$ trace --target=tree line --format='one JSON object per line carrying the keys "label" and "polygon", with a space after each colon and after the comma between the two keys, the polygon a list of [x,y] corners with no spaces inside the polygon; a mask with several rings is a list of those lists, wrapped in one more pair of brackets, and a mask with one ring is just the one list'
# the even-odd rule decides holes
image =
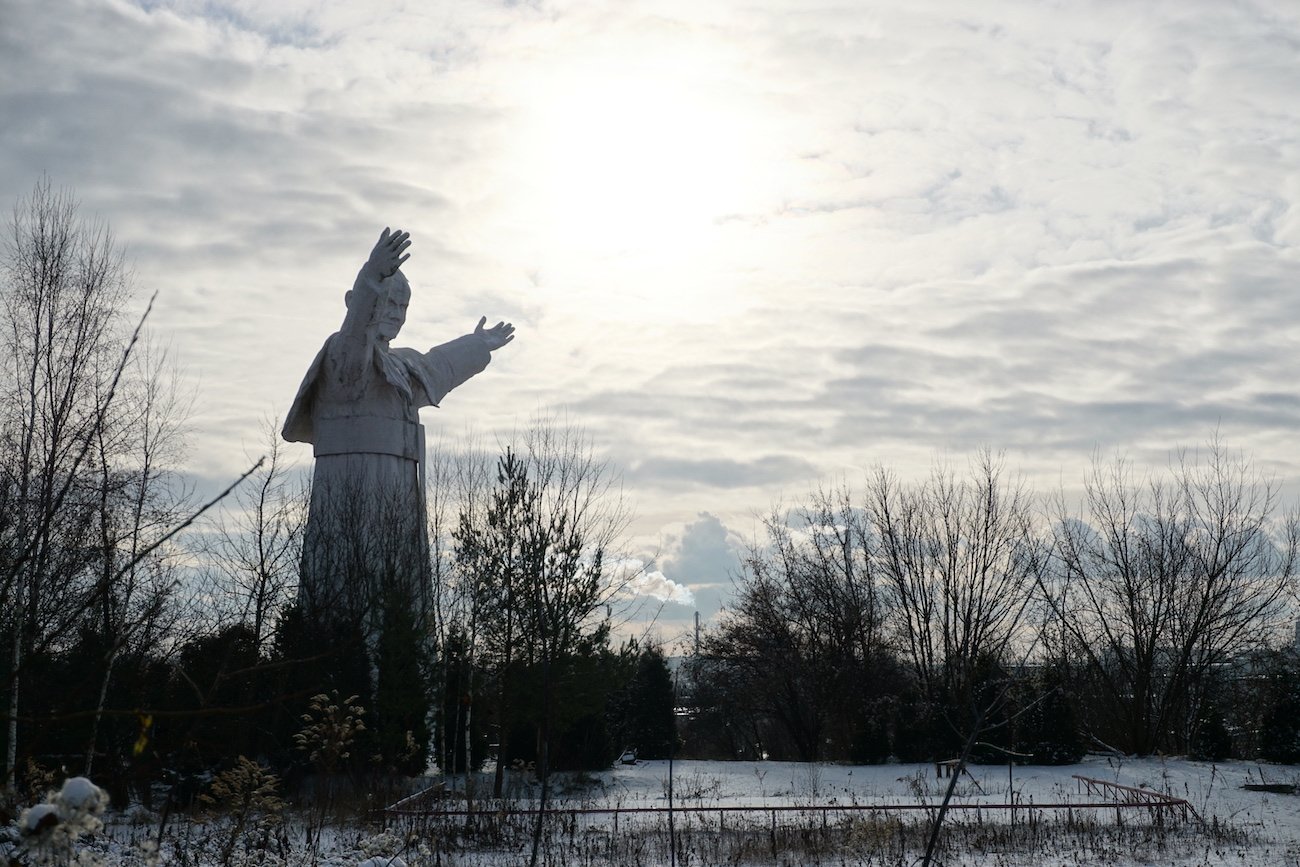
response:
{"label": "tree line", "polygon": [[304,615],[297,589],[308,495],[302,474],[287,462],[270,423],[264,455],[217,497],[202,501],[185,481],[187,389],[170,356],[133,310],[130,271],[106,226],[80,218],[74,198],[43,181],[16,206],[3,251],[0,440],[0,735],[5,789],[33,788],[51,768],[95,775],[116,797],[188,803],[205,777],[247,756],[305,787],[314,780],[422,773],[433,762],[450,774],[496,765],[480,797],[505,797],[520,777],[546,783],[552,770],[605,768],[627,746],[642,756],[877,761],[973,756],[1070,762],[1087,749],[1297,758],[1300,700],[1286,626],[1293,613],[1297,518],[1281,509],[1275,485],[1217,442],[1148,476],[1123,463],[1096,465],[1077,500],[1036,498],[987,452],[962,473],[940,466],[918,484],[879,468],[858,488],[841,484],[771,513],[736,575],[734,600],[674,672],[661,645],[615,638],[629,602],[620,546],[631,514],[617,472],[576,427],[543,418],[490,448],[440,444],[427,457],[430,586],[411,589],[401,575],[346,574],[342,587],[364,596],[365,619],[319,622]]}
{"label": "tree line", "polygon": [[941,465],[922,483],[906,484],[886,469],[876,469],[859,489],[846,485],[818,491],[793,508],[772,511],[736,582],[734,600],[691,668],[699,734],[707,752],[817,760],[925,760],[959,755],[965,742],[978,735],[977,756],[1074,762],[1087,748],[1120,752],[1260,756],[1291,761],[1297,744],[1278,734],[1294,703],[1285,675],[1296,666],[1291,622],[1295,615],[1298,518],[1281,508],[1276,484],[1216,440],[1199,451],[1178,453],[1162,471],[1140,474],[1128,461],[1095,462],[1077,498],[1034,499],[991,452],[980,453],[963,473]]}

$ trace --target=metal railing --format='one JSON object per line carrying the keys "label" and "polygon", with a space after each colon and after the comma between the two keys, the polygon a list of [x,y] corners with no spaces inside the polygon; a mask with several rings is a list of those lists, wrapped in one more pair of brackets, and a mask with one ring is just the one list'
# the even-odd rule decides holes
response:
{"label": "metal railing", "polygon": [[1113,782],[1077,775],[1071,775],[1077,782],[1081,793],[1096,797],[1113,797],[1116,808],[1146,808],[1156,811],[1176,811],[1184,822],[1189,815],[1202,825],[1205,822],[1188,800],[1165,793],[1150,789],[1129,786]]}
{"label": "metal railing", "polygon": [[[617,830],[620,817],[649,815],[716,816],[722,827],[730,816],[767,816],[774,826],[779,815],[820,816],[823,826],[828,826],[830,814],[893,813],[937,810],[938,803],[871,803],[791,805],[735,805],[656,807],[589,807],[555,806],[543,810],[500,800],[487,801],[477,809],[452,807],[444,790],[428,789],[409,796],[384,809],[385,814],[393,817],[506,819],[516,817],[534,817],[539,813],[559,817],[611,817]],[[1013,821],[1016,813],[1031,814],[1037,811],[1116,810],[1117,819],[1122,810],[1135,809],[1149,811],[1158,819],[1170,815],[1185,821],[1190,815],[1201,822],[1201,818],[1187,800],[1155,791],[1074,775],[1081,793],[1089,796],[1088,800],[1053,802],[1013,799],[1009,802],[951,802],[947,809],[955,811],[976,811],[977,817],[986,812],[1009,811]]]}

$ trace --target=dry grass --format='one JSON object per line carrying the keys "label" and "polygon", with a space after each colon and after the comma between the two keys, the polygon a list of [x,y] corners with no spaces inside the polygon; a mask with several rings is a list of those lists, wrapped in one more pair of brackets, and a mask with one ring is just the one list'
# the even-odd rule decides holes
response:
{"label": "dry grass", "polygon": [[[721,824],[717,817],[677,816],[675,859],[666,816],[623,816],[616,831],[608,818],[593,821],[576,814],[551,816],[544,831],[543,864],[568,867],[663,866],[675,861],[679,865],[871,865],[913,865],[924,850],[930,819],[924,814],[861,813],[829,818],[824,825],[820,815],[788,820],[768,814],[728,815]],[[1204,827],[1155,821],[1134,815],[1117,824],[1109,810],[1105,819],[1089,811],[1065,816],[1037,817],[1015,823],[964,817],[945,822],[942,858],[985,864],[1031,864],[1065,857],[1074,864],[1107,864],[1137,857],[1140,862],[1196,859],[1210,849],[1248,849],[1256,842],[1244,830],[1217,823]],[[514,863],[531,839],[533,817],[497,815],[417,820],[404,823],[408,833],[438,854],[438,865],[470,867]]]}

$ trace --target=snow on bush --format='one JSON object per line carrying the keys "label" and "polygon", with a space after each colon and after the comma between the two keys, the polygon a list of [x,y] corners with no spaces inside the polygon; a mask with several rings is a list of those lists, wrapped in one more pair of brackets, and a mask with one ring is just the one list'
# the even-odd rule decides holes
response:
{"label": "snow on bush", "polygon": [[20,820],[20,826],[24,834],[34,834],[51,827],[58,822],[58,808],[48,803],[42,803],[34,806],[25,811]]}
{"label": "snow on bush", "polygon": [[75,811],[94,810],[97,814],[102,812],[107,803],[107,797],[104,792],[86,777],[74,777],[66,780],[57,796],[61,805],[65,808]]}
{"label": "snow on bush", "polygon": [[358,843],[358,847],[366,858],[357,865],[357,867],[407,867],[407,862],[395,853],[404,847],[404,839],[388,829]]}
{"label": "snow on bush", "polygon": [[78,842],[82,837],[99,832],[103,827],[101,817],[108,803],[107,794],[85,777],[74,777],[65,781],[60,791],[49,795],[46,802],[37,804],[24,811],[17,822],[21,834],[17,853],[24,858],[21,863],[44,866],[65,865],[95,865],[101,862],[92,852],[79,851]]}

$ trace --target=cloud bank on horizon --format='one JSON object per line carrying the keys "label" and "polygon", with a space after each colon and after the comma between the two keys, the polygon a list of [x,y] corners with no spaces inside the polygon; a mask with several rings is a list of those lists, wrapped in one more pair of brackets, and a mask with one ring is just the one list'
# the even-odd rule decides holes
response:
{"label": "cloud bank on horizon", "polygon": [[725,524],[829,475],[853,474],[878,461],[918,474],[934,456],[989,445],[1050,486],[1101,449],[1159,464],[1170,448],[1202,442],[1214,429],[1291,485],[1300,477],[1299,429],[1300,243],[1300,8],[1272,3],[1041,4],[726,2],[558,2],[382,5],[196,0],[0,0],[0,192],[12,203],[46,173],[110,223],[133,259],[140,288],[161,290],[153,330],[174,343],[200,389],[192,442],[199,476],[230,476],[266,415],[283,414],[309,359],[342,318],[342,296],[380,227],[397,224],[416,240],[406,271],[417,291],[402,342],[427,346],[468,331],[480,314],[515,322],[520,338],[429,422],[450,429],[504,430],[540,407],[562,406],[626,472],[644,535],[672,534],[652,597],[709,600],[726,576],[687,574],[687,540],[712,532],[711,570],[738,551]]}

